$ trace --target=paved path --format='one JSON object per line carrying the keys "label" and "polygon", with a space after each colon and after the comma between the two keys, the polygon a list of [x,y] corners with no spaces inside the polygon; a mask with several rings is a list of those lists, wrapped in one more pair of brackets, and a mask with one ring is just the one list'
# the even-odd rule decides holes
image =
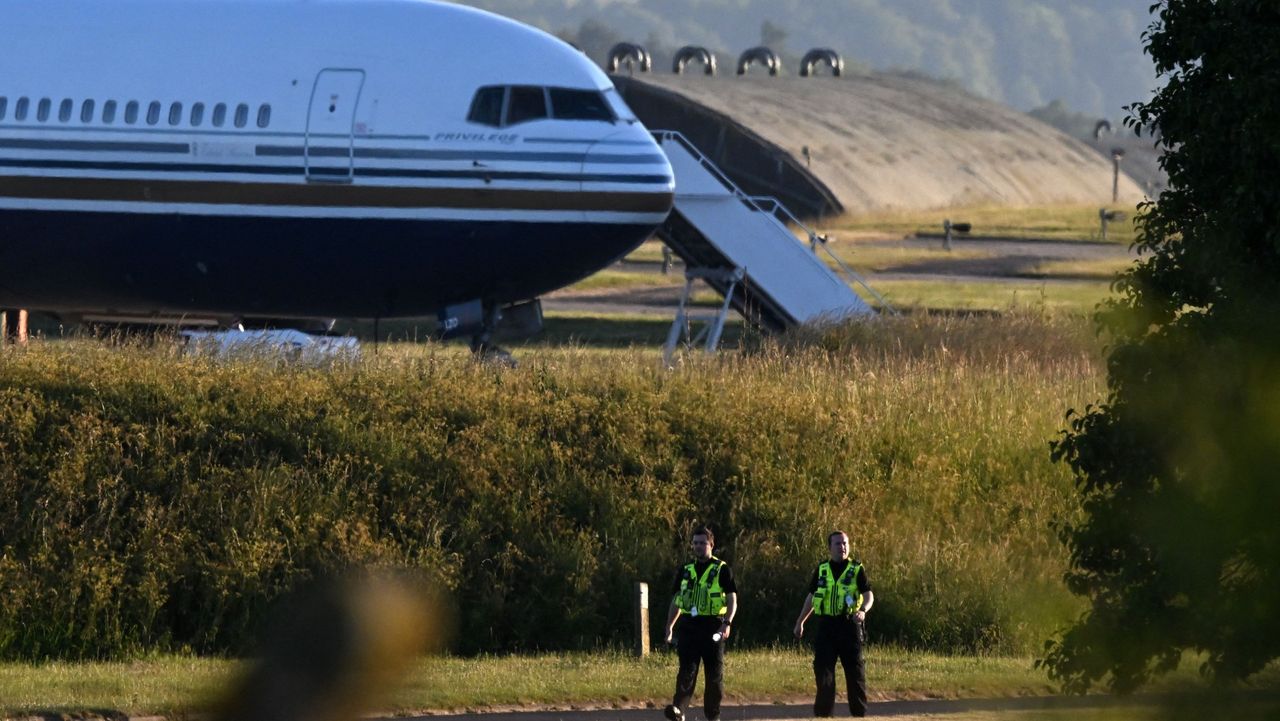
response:
{"label": "paved path", "polygon": [[[869,704],[869,717],[893,717],[986,712],[1148,707],[1171,700],[1169,696],[1148,695],[1132,697],[1093,695],[1089,696],[1062,696],[949,700],[912,700],[873,702]],[[545,710],[400,717],[400,721],[415,719],[423,721],[665,721],[660,708],[635,708],[630,709],[580,710]],[[813,718],[811,704],[759,704],[755,705],[725,706],[722,710],[721,721],[782,721]],[[703,721],[699,708],[694,707],[687,717],[690,721]],[[1260,700],[1274,702],[1280,699],[1280,694],[1254,695]],[[837,718],[847,718],[847,707],[842,703],[837,705]]]}

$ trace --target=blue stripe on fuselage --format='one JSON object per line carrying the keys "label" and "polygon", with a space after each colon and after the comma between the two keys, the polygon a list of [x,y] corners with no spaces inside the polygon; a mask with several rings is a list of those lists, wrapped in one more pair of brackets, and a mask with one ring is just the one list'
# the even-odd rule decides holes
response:
{"label": "blue stripe on fuselage", "polygon": [[[673,178],[667,175],[586,173],[560,173],[527,171],[469,170],[433,170],[406,168],[372,168],[356,166],[354,170],[355,177],[384,178],[444,179],[579,182],[593,182],[648,185],[671,183]],[[32,169],[50,169],[121,172],[200,173],[222,175],[234,175],[241,174],[301,177],[305,174],[302,166],[240,165],[202,163],[173,163],[117,162],[0,158],[0,167]],[[333,168],[312,168],[312,174],[322,173]],[[347,175],[344,167],[339,174]]]}
{"label": "blue stripe on fuselage", "polygon": [[636,154],[612,154],[573,152],[530,152],[508,151],[452,150],[434,150],[357,147],[353,150],[347,147],[327,146],[315,147],[258,145],[255,149],[255,155],[262,157],[301,157],[305,154],[311,157],[349,157],[354,153],[355,158],[396,159],[415,159],[457,161],[475,161],[496,160],[518,162],[549,162],[627,165],[665,165],[668,161],[662,153]]}

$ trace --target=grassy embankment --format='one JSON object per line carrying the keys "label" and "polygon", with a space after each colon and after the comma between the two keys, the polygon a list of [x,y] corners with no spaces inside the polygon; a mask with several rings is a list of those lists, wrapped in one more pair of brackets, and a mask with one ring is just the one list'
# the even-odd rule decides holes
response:
{"label": "grassy embankment", "polygon": [[89,343],[46,343],[0,355],[0,454],[0,527],[6,528],[0,566],[0,652],[9,658],[94,657],[170,651],[222,653],[245,649],[265,608],[281,593],[307,578],[359,564],[405,565],[437,576],[466,602],[460,616],[462,650],[594,648],[620,640],[598,634],[627,624],[631,581],[664,583],[695,519],[714,520],[745,585],[742,643],[759,644],[786,637],[800,588],[830,526],[850,526],[858,549],[893,598],[878,609],[878,641],[946,652],[1028,652],[1076,607],[1056,583],[1064,560],[1048,524],[1072,514],[1072,494],[1065,469],[1049,463],[1044,445],[1061,425],[1063,411],[1101,393],[1090,333],[1079,324],[1026,317],[1015,319],[911,319],[848,327],[744,354],[690,360],[675,373],[661,371],[650,351],[531,350],[515,371],[476,365],[451,348],[386,346],[363,360],[326,369],[299,368],[266,360],[217,362],[156,349],[110,349]]}
{"label": "grassy embankment", "polygon": [[[998,318],[906,318],[811,332],[744,354],[690,361],[673,373],[658,371],[652,351],[531,350],[518,370],[477,366],[455,347],[386,345],[363,360],[326,369],[299,368],[270,359],[215,362],[160,347],[109,349],[90,343],[44,343],[0,353],[0,429],[2,525],[0,647],[9,659],[124,655],[124,664],[11,662],[0,667],[0,709],[13,713],[96,708],[172,713],[199,709],[236,663],[209,659],[245,648],[265,607],[293,584],[356,564],[412,566],[440,577],[464,603],[459,637],[478,649],[607,648],[623,640],[591,634],[627,626],[629,581],[662,582],[682,553],[688,524],[703,517],[720,523],[722,551],[739,569],[745,599],[730,669],[736,701],[804,697],[811,683],[804,653],[768,645],[787,634],[801,586],[830,526],[848,526],[879,590],[870,676],[875,690],[891,697],[1016,695],[1049,689],[1029,660],[1043,639],[1080,609],[1057,582],[1065,561],[1048,525],[1075,513],[1066,472],[1048,463],[1045,443],[1062,425],[1062,411],[1101,394],[1096,347],[1086,324],[1068,317],[1015,315]],[[667,695],[672,659],[661,654],[643,663],[600,651],[424,660],[386,710],[540,703],[645,703]],[[571,669],[590,669],[581,683],[567,683]]]}

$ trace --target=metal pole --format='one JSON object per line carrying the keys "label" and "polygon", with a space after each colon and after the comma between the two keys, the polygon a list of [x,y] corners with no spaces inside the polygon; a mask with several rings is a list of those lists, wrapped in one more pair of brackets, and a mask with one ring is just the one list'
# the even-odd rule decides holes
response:
{"label": "metal pole", "polygon": [[724,297],[724,301],[711,329],[705,345],[705,350],[709,353],[717,350],[730,306],[731,301],[737,285],[737,280],[734,280],[729,283]]}
{"label": "metal pole", "polygon": [[1100,233],[1102,242],[1107,240],[1108,225],[1107,220],[1107,212],[1105,208],[1100,208],[1098,213],[1100,222]]}
{"label": "metal pole", "polygon": [[691,289],[695,279],[690,270],[686,270],[686,286],[677,309],[675,318],[668,334],[664,350],[664,367],[671,369],[682,330],[687,334],[688,320],[686,314],[686,305],[691,295]]}
{"label": "metal pole", "polygon": [[7,344],[8,338],[8,315],[6,311],[0,308],[0,346]]}
{"label": "metal pole", "polygon": [[945,219],[943,224],[944,226],[944,241],[943,245],[944,249],[949,251],[952,250],[952,224],[949,219]]}
{"label": "metal pole", "polygon": [[1113,204],[1118,202],[1118,181],[1120,162],[1120,158],[1117,156],[1113,156],[1113,195],[1112,200]]}
{"label": "metal pole", "polygon": [[1125,154],[1124,148],[1112,148],[1111,153],[1113,161],[1113,193],[1112,204],[1118,203],[1118,183],[1120,163]]}
{"label": "metal pole", "polygon": [[649,599],[648,584],[643,582],[636,582],[635,587],[634,606],[636,635],[635,639],[634,652],[638,658],[644,658],[650,653],[649,606]]}

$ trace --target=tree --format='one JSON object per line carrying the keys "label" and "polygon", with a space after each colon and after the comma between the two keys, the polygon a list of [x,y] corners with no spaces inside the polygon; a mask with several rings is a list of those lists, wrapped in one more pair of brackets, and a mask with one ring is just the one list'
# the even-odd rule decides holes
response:
{"label": "tree", "polygon": [[1165,85],[1149,102],[1131,105],[1130,127],[1158,130],[1170,188],[1141,211],[1138,246],[1144,258],[1116,282],[1120,297],[1103,306],[1097,317],[1113,341],[1108,359],[1108,397],[1104,403],[1068,413],[1069,429],[1053,445],[1054,457],[1071,465],[1082,500],[1082,517],[1058,529],[1070,552],[1069,588],[1092,601],[1089,610],[1058,638],[1048,643],[1043,664],[1069,691],[1082,691],[1099,682],[1123,693],[1176,666],[1186,649],[1207,654],[1202,671],[1220,681],[1247,677],[1280,655],[1280,478],[1280,227],[1280,4],[1270,0],[1163,0],[1143,40]]}

